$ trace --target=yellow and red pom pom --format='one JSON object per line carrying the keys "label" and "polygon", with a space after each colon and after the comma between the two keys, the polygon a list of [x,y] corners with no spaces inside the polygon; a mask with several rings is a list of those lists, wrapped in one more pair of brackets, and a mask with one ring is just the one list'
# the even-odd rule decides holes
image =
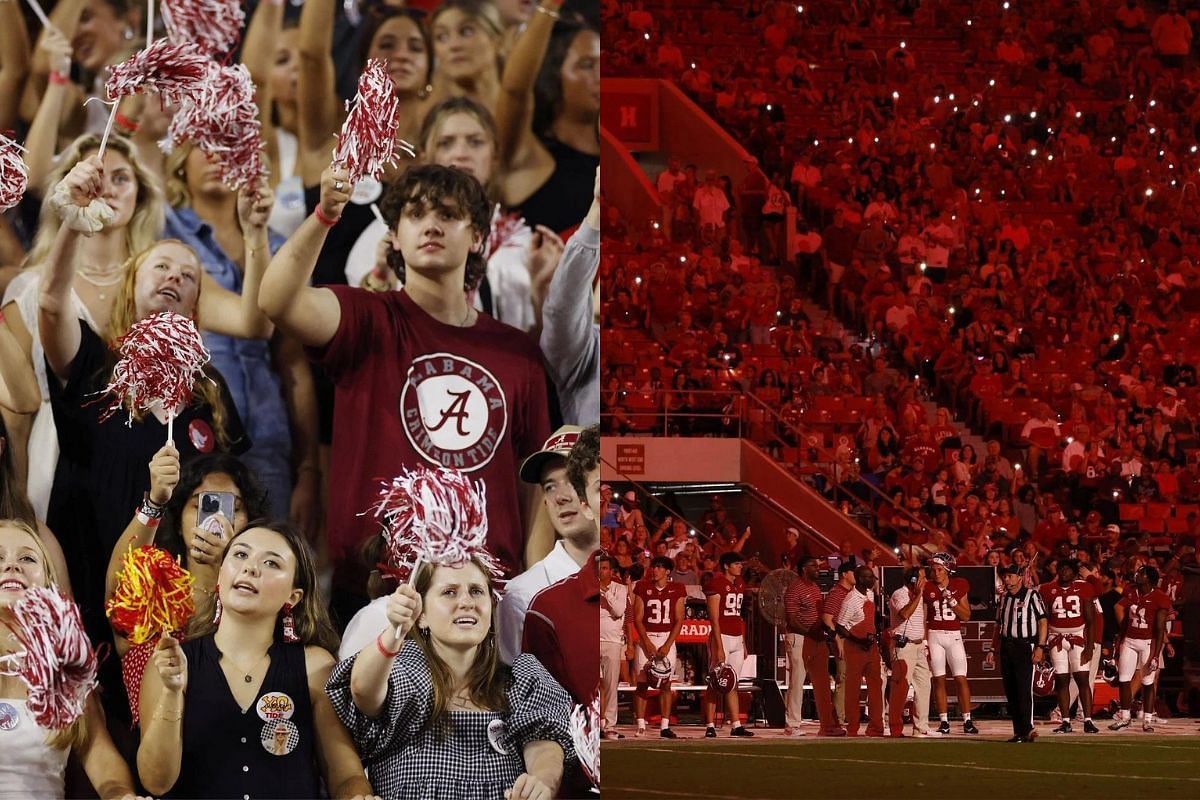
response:
{"label": "yellow and red pom pom", "polygon": [[150,545],[128,551],[124,559],[115,593],[106,605],[106,612],[114,629],[124,634],[133,645],[140,645],[162,633],[182,631],[195,610],[192,592],[194,581],[193,576],[166,551]]}

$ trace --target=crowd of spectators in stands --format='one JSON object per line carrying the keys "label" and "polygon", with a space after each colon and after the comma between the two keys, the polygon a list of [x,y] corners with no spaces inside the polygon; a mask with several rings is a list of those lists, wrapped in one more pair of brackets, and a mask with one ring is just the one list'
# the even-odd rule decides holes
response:
{"label": "crowd of spectators in stands", "polygon": [[[868,504],[886,542],[933,552],[948,546],[966,563],[1071,553],[1098,563],[1114,556],[1189,557],[1200,529],[1200,450],[1196,446],[1196,334],[1200,328],[1200,213],[1196,210],[1200,89],[1183,69],[1200,15],[1166,3],[1122,2],[1053,3],[1030,15],[994,3],[748,3],[741,7],[693,4],[693,13],[667,16],[658,2],[634,3],[609,28],[608,74],[672,78],[753,155],[759,178],[739,185],[675,157],[657,180],[667,217],[643,229],[608,207],[601,271],[608,287],[601,381],[607,433],[747,434],[852,511]],[[785,254],[762,229],[763,180],[783,187],[799,213]],[[810,316],[813,300],[836,312],[850,336],[830,317]],[[722,192],[724,203],[697,203],[703,185]],[[987,442],[979,451],[966,440],[969,426]],[[705,217],[705,208],[722,208],[720,225]]]}

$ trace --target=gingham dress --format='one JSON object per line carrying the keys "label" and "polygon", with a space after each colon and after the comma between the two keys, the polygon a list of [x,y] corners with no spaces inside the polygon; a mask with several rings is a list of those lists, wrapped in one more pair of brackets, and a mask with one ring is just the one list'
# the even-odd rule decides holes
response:
{"label": "gingham dress", "polygon": [[326,690],[337,713],[355,741],[376,793],[388,800],[499,800],[525,769],[521,751],[528,742],[549,739],[562,745],[567,761],[575,759],[569,728],[571,700],[565,691],[533,656],[522,654],[512,664],[512,678],[506,693],[510,708],[509,712],[449,712],[451,731],[442,740],[425,726],[431,711],[433,686],[423,654],[416,643],[408,640],[393,663],[385,703],[378,718],[369,718],[354,705],[350,689],[350,676],[356,656],[336,664]]}

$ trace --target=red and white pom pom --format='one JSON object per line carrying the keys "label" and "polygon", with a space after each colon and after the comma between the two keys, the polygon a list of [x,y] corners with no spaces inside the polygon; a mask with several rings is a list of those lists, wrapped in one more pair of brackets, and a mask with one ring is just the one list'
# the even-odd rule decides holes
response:
{"label": "red and white pom pom", "polygon": [[133,94],[147,88],[157,91],[166,102],[178,103],[188,92],[198,88],[209,72],[210,59],[192,43],[174,43],[164,37],[155,41],[148,47],[136,53],[124,62],[113,67],[105,86],[110,101]]}
{"label": "red and white pom pom", "polygon": [[338,143],[334,153],[334,162],[341,165],[348,171],[351,186],[366,177],[378,179],[385,166],[393,162],[397,145],[412,157],[416,154],[408,143],[396,139],[399,121],[399,101],[395,93],[395,87],[383,59],[370,59],[361,74],[356,96],[352,104],[347,105],[349,113],[338,136]]}
{"label": "red and white pom pom", "polygon": [[196,378],[203,374],[203,366],[211,359],[193,320],[167,310],[135,323],[126,335],[119,340],[116,347],[121,357],[113,371],[112,381],[103,391],[111,395],[110,403],[101,417],[103,422],[124,406],[130,410],[130,424],[133,413],[149,411],[157,402],[165,412],[177,414],[191,402]]}
{"label": "red and white pom pom", "polygon": [[0,133],[0,213],[18,205],[28,188],[28,168],[20,152],[20,147],[16,142]]}
{"label": "red and white pom pom", "polygon": [[575,751],[584,772],[594,786],[600,787],[600,733],[601,723],[598,694],[589,705],[576,705],[570,716],[570,728]]}
{"label": "red and white pom pom", "polygon": [[399,570],[410,569],[418,562],[457,567],[474,558],[480,560],[497,579],[504,575],[499,563],[486,548],[487,533],[486,492],[482,482],[473,482],[458,470],[420,466],[382,484],[378,501],[373,509],[374,515],[384,522],[388,564]]}
{"label": "red and white pom pom", "polygon": [[223,56],[233,50],[239,39],[245,22],[245,14],[238,0],[161,0],[161,12],[169,39],[178,43],[193,42],[205,53],[216,56]]}
{"label": "red and white pom pom", "polygon": [[31,587],[12,610],[12,622],[3,621],[16,637],[23,650],[17,654],[19,667],[6,673],[16,675],[26,684],[28,692],[27,705],[36,722],[44,728],[58,730],[68,727],[83,713],[88,696],[97,683],[97,657],[85,632],[79,608],[73,601],[53,589]]}
{"label": "red and white pom pom", "polygon": [[203,151],[217,158],[222,180],[233,189],[256,184],[267,172],[262,156],[263,150],[259,117],[252,78],[244,65],[223,66],[210,62],[208,75],[202,84],[183,98],[168,130],[168,139],[175,146],[188,139]]}

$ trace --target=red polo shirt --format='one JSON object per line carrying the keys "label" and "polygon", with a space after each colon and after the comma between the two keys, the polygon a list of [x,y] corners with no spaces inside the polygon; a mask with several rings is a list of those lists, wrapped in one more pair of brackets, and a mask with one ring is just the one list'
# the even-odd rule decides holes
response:
{"label": "red polo shirt", "polygon": [[544,589],[533,598],[525,618],[522,651],[534,655],[571,695],[576,703],[588,703],[595,694],[599,683],[599,651],[600,589],[596,568],[596,552],[578,572]]}

